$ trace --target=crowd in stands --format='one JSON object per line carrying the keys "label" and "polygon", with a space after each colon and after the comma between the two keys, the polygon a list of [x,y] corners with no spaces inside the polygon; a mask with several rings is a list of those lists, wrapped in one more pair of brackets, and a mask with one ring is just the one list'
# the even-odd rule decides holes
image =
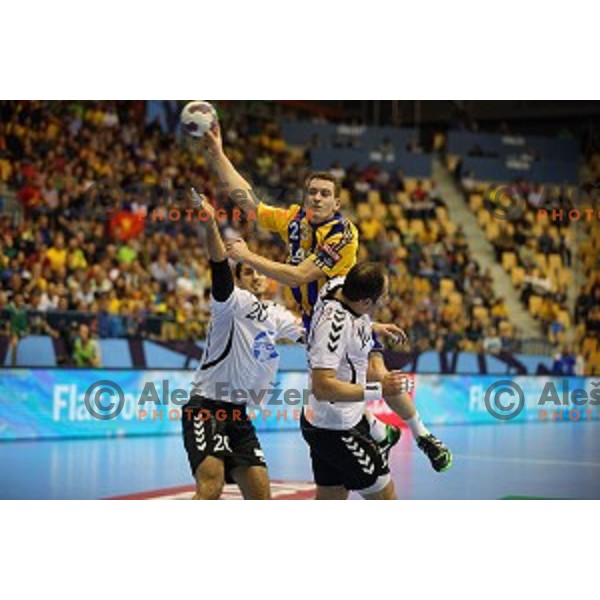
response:
{"label": "crowd in stands", "polygon": [[596,375],[600,375],[600,214],[600,137],[596,136],[590,145],[585,178],[589,182],[586,189],[594,199],[596,218],[582,224],[585,231],[585,235],[578,247],[579,256],[582,262],[585,282],[580,288],[575,305],[575,311],[576,339],[584,355],[591,365],[590,372]]}
{"label": "crowd in stands", "polygon": [[[154,124],[145,125],[143,103],[82,103],[0,102],[0,174],[5,185],[16,192],[24,217],[16,223],[7,215],[0,216],[0,334],[9,334],[13,351],[20,338],[28,334],[47,334],[67,343],[61,354],[70,362],[81,322],[89,325],[93,336],[106,337],[140,336],[165,340],[203,337],[209,313],[210,284],[201,226],[191,221],[154,218],[158,209],[169,206],[170,191],[184,189],[193,184],[214,197],[216,192],[201,159],[187,151],[172,135]],[[258,183],[279,186],[291,181],[291,161],[296,160],[282,154],[284,145],[274,124],[232,118],[226,131],[226,145],[235,162],[254,174]],[[266,239],[253,237],[251,245],[279,260],[284,259],[283,248],[271,248]]]}
{"label": "crowd in stands", "polygon": [[[600,262],[598,186],[600,179],[600,153],[591,155],[586,176],[588,184],[579,188],[535,185],[522,180],[500,186],[478,182],[469,174],[462,178],[461,183],[465,198],[484,229],[486,237],[493,246],[497,260],[510,275],[523,304],[538,321],[557,354],[557,364],[563,364],[565,355],[578,356],[585,361],[587,373],[600,373],[600,348],[598,344],[600,329]],[[569,301],[569,292],[574,284],[574,259],[582,261],[585,282],[581,287],[574,309]],[[572,208],[580,211],[577,221],[568,217]],[[593,208],[590,219],[585,210]],[[501,218],[494,218],[495,214],[506,215]]]}
{"label": "crowd in stands", "polygon": [[[154,218],[156,208],[168,206],[175,192],[192,184],[231,208],[212,182],[202,159],[177,141],[174,127],[161,128],[158,123],[146,123],[144,102],[0,102],[0,182],[16,193],[24,217],[16,222],[0,215],[0,333],[10,337],[13,350],[25,334],[48,334],[57,341],[64,363],[100,361],[99,354],[87,349],[88,339],[127,336],[164,340],[202,339],[209,315],[210,281],[201,228],[195,221]],[[376,318],[397,323],[409,332],[413,350],[476,351],[501,352],[515,349],[515,334],[504,299],[495,297],[489,272],[483,272],[470,251],[463,230],[449,219],[447,210],[434,180],[419,181],[377,167],[345,169],[335,164],[331,169],[343,182],[343,211],[358,224],[361,234],[360,258],[384,261],[393,271],[391,300]],[[284,202],[297,197],[309,168],[308,149],[288,148],[275,121],[261,114],[240,114],[233,106],[223,105],[221,116],[224,140],[232,160],[270,200]],[[225,235],[242,234],[251,248],[276,260],[285,260],[286,250],[269,235],[256,231],[253,223],[229,222],[225,228]],[[291,297],[276,284],[269,290],[273,297],[292,306]]]}

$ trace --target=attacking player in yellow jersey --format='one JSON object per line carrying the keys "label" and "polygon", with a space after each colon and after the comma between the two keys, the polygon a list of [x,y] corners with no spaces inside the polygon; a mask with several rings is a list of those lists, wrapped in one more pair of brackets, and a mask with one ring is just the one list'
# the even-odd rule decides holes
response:
{"label": "attacking player in yellow jersey", "polygon": [[273,270],[277,272],[280,281],[291,287],[291,291],[302,314],[305,326],[309,329],[310,321],[320,288],[327,279],[346,275],[356,262],[359,236],[356,227],[339,213],[339,185],[329,173],[312,173],[306,182],[307,198],[303,206],[293,205],[288,208],[276,208],[261,202],[256,208],[259,226],[277,234],[286,242],[289,252],[287,265],[265,260],[260,256],[245,250],[241,244],[230,244],[234,253],[242,252],[246,263],[259,262],[263,270]]}
{"label": "attacking player in yellow jersey", "polygon": [[[295,204],[287,208],[277,208],[255,200],[255,196],[249,183],[240,175],[224,152],[218,124],[215,129],[203,137],[205,155],[219,182],[229,191],[229,196],[247,217],[254,213],[260,226],[281,236],[288,246],[288,263],[280,263],[251,252],[243,240],[233,240],[226,245],[229,257],[250,266],[264,275],[290,287],[302,314],[303,321],[308,333],[313,310],[319,296],[319,288],[330,279],[346,275],[356,263],[359,238],[357,228],[339,212],[341,205],[340,184],[329,172],[313,172],[306,180],[302,205]],[[435,471],[444,471],[451,466],[452,456],[449,450],[425,427],[415,406],[407,393],[392,398],[386,397],[385,401],[409,426],[418,446],[428,457]],[[385,426],[372,416],[370,420],[374,438],[391,447],[399,438],[399,430]],[[389,373],[380,353],[374,352],[369,362],[368,381],[381,381]],[[392,324],[373,324],[373,330],[376,335],[400,339],[406,336],[400,328]]]}

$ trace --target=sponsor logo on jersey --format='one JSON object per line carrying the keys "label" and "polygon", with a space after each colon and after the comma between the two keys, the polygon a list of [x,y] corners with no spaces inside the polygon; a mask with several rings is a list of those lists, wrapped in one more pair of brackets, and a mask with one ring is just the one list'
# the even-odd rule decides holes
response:
{"label": "sponsor logo on jersey", "polygon": [[253,355],[260,364],[278,358],[279,354],[278,354],[274,340],[275,333],[272,330],[267,332],[261,332],[256,335],[253,346]]}
{"label": "sponsor logo on jersey", "polygon": [[322,244],[319,248],[318,257],[324,266],[331,268],[338,262],[341,260],[341,256],[337,250],[328,244]]}

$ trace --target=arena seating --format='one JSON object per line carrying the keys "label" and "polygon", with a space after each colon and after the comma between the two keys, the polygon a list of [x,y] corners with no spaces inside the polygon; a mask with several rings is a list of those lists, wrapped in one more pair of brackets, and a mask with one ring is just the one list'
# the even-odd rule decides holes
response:
{"label": "arena seating", "polygon": [[396,170],[401,169],[404,174],[411,177],[429,178],[431,174],[431,155],[423,154],[419,144],[419,133],[416,129],[368,126],[353,124],[314,123],[307,121],[283,121],[281,125],[283,137],[288,145],[309,149],[311,167],[316,170],[327,170],[334,162],[347,169],[353,165],[363,169],[372,164],[379,164],[387,170]]}
{"label": "arena seating", "polygon": [[[506,272],[510,274],[513,285],[521,294],[521,299],[532,316],[539,320],[551,343],[558,349],[571,345],[573,327],[575,331],[573,351],[584,358],[587,371],[591,374],[600,373],[600,354],[597,348],[600,316],[595,308],[600,300],[600,277],[597,202],[592,220],[583,219],[581,225],[587,232],[587,240],[582,240],[574,234],[575,225],[568,217],[569,210],[575,206],[582,208],[594,203],[586,202],[575,205],[572,201],[581,190],[574,186],[533,185],[530,180],[513,181],[508,187],[499,182],[479,181],[471,172],[462,182],[465,197],[472,212],[476,215],[488,241],[494,246],[497,258]],[[567,303],[568,293],[574,282],[573,261],[578,258],[582,261],[586,283],[580,293],[582,310],[570,311]],[[494,218],[495,207],[504,205],[517,208],[509,220]],[[553,219],[553,208],[563,213],[557,212]]]}
{"label": "arena seating", "polygon": [[[12,339],[9,312],[20,295],[28,317],[27,335],[54,335],[54,362],[70,364],[70,346],[78,323],[86,322],[103,346],[104,365],[128,367],[144,358],[148,366],[179,366],[186,361],[165,345],[203,339],[209,314],[210,282],[201,229],[192,222],[155,220],[146,216],[168,201],[171,188],[182,189],[193,183],[213,196],[217,193],[202,161],[179,144],[165,114],[161,124],[149,115],[144,102],[0,102],[2,182],[18,199],[21,211],[0,218],[0,349]],[[520,343],[503,302],[494,296],[489,274],[482,272],[459,225],[451,221],[435,181],[406,169],[402,160],[431,161],[421,150],[414,130],[282,122],[231,111],[224,107],[221,117],[225,142],[230,157],[260,190],[296,191],[303,184],[314,150],[325,151],[332,162],[321,163],[342,179],[343,211],[358,224],[361,234],[360,258],[384,261],[394,274],[389,305],[376,317],[403,326],[409,333],[415,354],[420,354],[426,369],[435,372],[441,354],[482,353],[486,340],[496,341],[503,352],[519,352]],[[256,233],[252,224],[230,220],[226,225],[248,239],[252,248],[281,261],[286,251],[268,235]],[[382,160],[344,165],[338,160],[344,152],[380,153]],[[276,284],[269,290],[273,298],[292,306],[290,296]],[[26,335],[18,342],[17,365],[29,343]],[[119,191],[117,210],[107,220],[105,206],[115,209],[113,190]],[[134,357],[126,340],[143,340]],[[474,367],[474,359],[466,355],[458,361],[467,368]],[[108,191],[97,184],[109,180],[114,184]],[[386,153],[403,159],[386,163]]]}
{"label": "arena seating", "polygon": [[447,135],[446,153],[448,163],[452,171],[459,162],[463,174],[469,173],[479,181],[510,182],[521,177],[531,183],[564,185],[576,184],[580,178],[578,173],[580,154],[577,140],[569,138],[554,138],[508,134],[459,131],[450,131]]}

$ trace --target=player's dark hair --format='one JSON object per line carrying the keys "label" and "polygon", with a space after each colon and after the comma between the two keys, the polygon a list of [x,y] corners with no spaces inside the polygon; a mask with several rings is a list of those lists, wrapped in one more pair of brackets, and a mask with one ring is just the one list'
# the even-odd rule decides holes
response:
{"label": "player's dark hair", "polygon": [[341,182],[333,175],[329,172],[323,171],[318,171],[316,172],[312,172],[307,178],[305,182],[305,188],[309,189],[308,188],[313,180],[318,179],[332,182],[334,185],[334,194],[335,198],[339,198],[341,193]]}
{"label": "player's dark hair", "polygon": [[242,262],[239,262],[235,263],[235,276],[238,281],[241,277],[242,268],[243,264]]}
{"label": "player's dark hair", "polygon": [[343,294],[349,301],[356,302],[361,300],[370,299],[374,302],[380,298],[384,290],[385,280],[385,270],[382,264],[372,262],[362,262],[356,264],[349,272],[343,284],[342,291]]}

